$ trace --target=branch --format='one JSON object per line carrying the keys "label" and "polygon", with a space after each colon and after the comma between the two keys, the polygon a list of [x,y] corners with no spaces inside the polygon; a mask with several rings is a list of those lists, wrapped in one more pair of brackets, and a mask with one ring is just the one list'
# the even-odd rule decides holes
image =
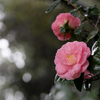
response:
{"label": "branch", "polygon": [[100,14],[95,25],[97,27],[98,24],[100,19]]}

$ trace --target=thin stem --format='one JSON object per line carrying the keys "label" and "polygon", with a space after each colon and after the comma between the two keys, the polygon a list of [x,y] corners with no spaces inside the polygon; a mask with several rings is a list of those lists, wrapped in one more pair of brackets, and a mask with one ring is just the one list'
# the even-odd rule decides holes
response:
{"label": "thin stem", "polygon": [[[79,11],[80,15],[81,13],[85,19],[87,19],[90,24],[97,30],[98,30],[97,26],[92,23],[88,18],[88,17],[85,16],[83,12]],[[72,4],[69,0],[64,0],[66,1],[76,9],[78,8]]]}
{"label": "thin stem", "polygon": [[100,14],[95,25],[97,27],[98,24],[100,19]]}
{"label": "thin stem", "polygon": [[66,1],[76,9],[77,9],[77,7],[73,5],[70,1],[66,0],[64,1]]}

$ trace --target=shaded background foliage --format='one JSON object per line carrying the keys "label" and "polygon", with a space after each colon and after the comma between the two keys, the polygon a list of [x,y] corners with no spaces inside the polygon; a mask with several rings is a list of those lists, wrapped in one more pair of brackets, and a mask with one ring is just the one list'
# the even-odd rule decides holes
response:
{"label": "shaded background foliage", "polygon": [[[49,93],[51,88],[54,84],[55,69],[54,60],[54,56],[56,52],[57,49],[61,47],[61,46],[64,42],[59,41],[54,35],[51,29],[51,25],[57,15],[62,12],[69,12],[71,9],[71,7],[66,5],[63,1],[53,12],[52,12],[48,14],[45,14],[46,9],[51,5],[53,1],[51,0],[19,0],[21,1],[15,0],[0,0],[0,51],[0,100],[44,100],[43,97],[44,95]],[[81,4],[85,6],[88,5],[94,4],[94,3],[98,5],[99,0],[88,0],[88,2],[84,0],[79,0],[79,4]],[[2,49],[2,45],[6,47]],[[1,40],[4,40],[3,43]]]}

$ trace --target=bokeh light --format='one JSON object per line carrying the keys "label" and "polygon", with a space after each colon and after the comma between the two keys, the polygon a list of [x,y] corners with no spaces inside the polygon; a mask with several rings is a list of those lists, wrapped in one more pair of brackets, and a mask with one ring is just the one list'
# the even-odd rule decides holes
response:
{"label": "bokeh light", "polygon": [[24,82],[28,83],[26,82],[28,82],[32,79],[32,75],[29,73],[25,73],[22,78]]}

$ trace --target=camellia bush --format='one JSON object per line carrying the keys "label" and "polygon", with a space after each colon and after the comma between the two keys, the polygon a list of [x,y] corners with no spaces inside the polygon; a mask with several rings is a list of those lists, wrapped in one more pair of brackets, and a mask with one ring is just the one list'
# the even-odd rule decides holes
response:
{"label": "camellia bush", "polygon": [[[78,0],[64,0],[67,4],[72,6],[73,8],[70,12],[62,13],[62,12],[56,17],[54,22],[52,23],[51,28],[56,37],[61,41],[65,41],[65,44],[62,45],[61,48],[58,49],[55,55],[55,59],[54,60],[56,73],[54,81],[55,85],[51,90],[50,95],[53,100],[100,100],[100,87],[99,87],[100,83],[99,83],[100,75],[100,32],[99,25],[100,13],[96,5],[92,5],[89,7],[84,7],[77,5]],[[54,10],[54,9],[61,1],[62,0],[57,0],[52,3],[52,4],[46,11],[46,13],[48,13]],[[89,22],[87,23],[92,26],[92,29],[90,31],[87,27],[85,22]],[[95,88],[93,85],[94,82],[97,87],[96,91]],[[75,94],[79,95],[81,99],[77,98]],[[91,44],[90,48],[87,44]],[[99,84],[99,85],[97,85],[98,82]]]}

